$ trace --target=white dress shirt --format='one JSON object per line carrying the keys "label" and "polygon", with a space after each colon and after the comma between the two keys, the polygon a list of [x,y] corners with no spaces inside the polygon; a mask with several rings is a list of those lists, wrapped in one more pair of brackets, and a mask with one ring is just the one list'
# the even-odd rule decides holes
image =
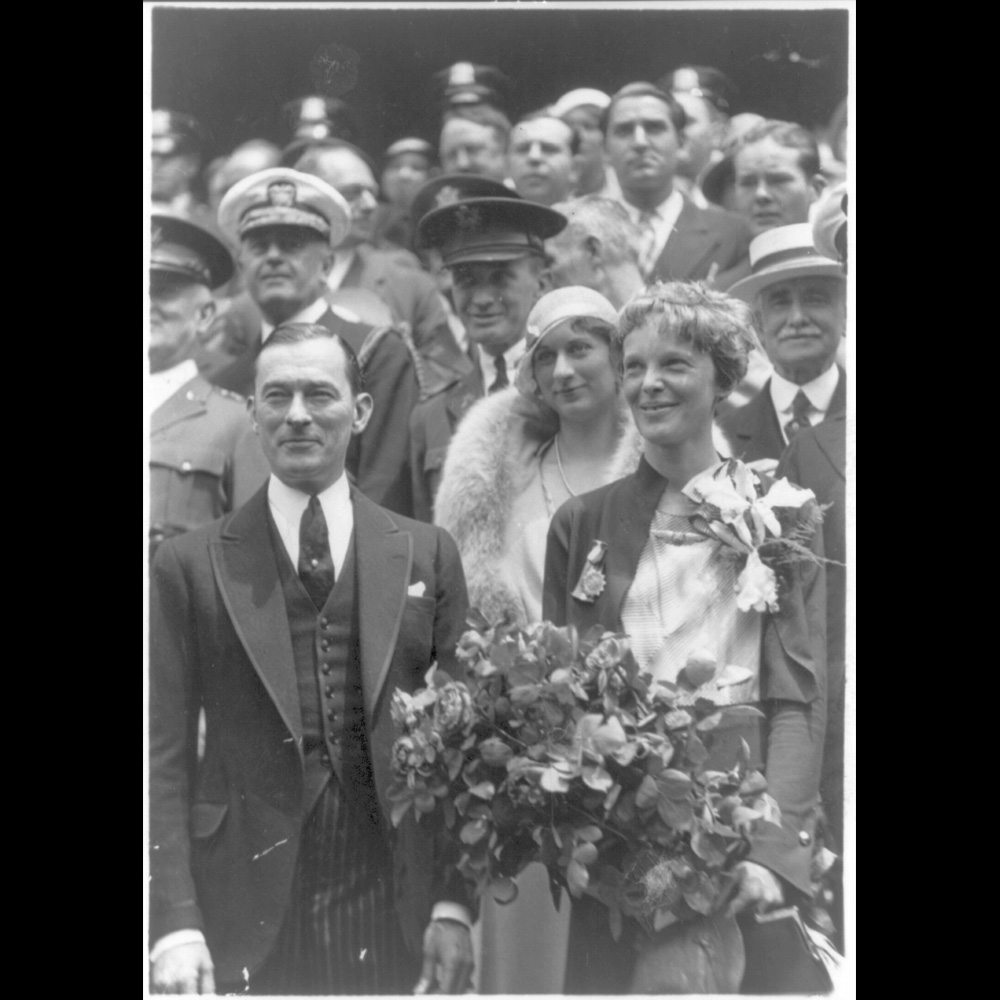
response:
{"label": "white dress shirt", "polygon": [[183,385],[197,375],[198,371],[196,363],[193,359],[188,359],[166,370],[150,374],[148,382],[149,392],[149,412],[153,413]]}
{"label": "white dress shirt", "polygon": [[[321,297],[285,321],[282,325],[293,323],[315,323],[328,309],[329,305],[325,298]],[[266,318],[262,318],[261,330],[261,343],[266,341],[275,328]]]}
{"label": "white dress shirt", "polygon": [[[513,386],[517,365],[527,348],[526,341],[522,338],[502,355],[505,361],[508,384]],[[479,361],[485,389],[487,393],[497,378],[496,358],[481,348],[479,354]]]}
{"label": "white dress shirt", "polygon": [[[347,478],[344,473],[333,484],[318,495],[328,529],[330,547],[336,578],[340,576],[346,559],[354,524],[353,511]],[[272,474],[268,483],[268,500],[271,513],[280,536],[293,566],[298,567],[300,522],[309,502],[309,494],[288,486]]]}
{"label": "white dress shirt", "polygon": [[816,426],[824,420],[829,409],[839,381],[839,368],[834,364],[814,380],[799,386],[776,373],[771,376],[770,387],[771,399],[786,441],[789,441],[784,429],[793,416],[793,401],[800,390],[805,393],[811,405],[808,417],[811,426]]}

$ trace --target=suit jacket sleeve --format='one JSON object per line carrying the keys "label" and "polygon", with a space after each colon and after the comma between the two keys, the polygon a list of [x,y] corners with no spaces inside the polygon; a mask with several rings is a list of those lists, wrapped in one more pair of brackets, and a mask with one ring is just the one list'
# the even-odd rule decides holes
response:
{"label": "suit jacket sleeve", "polygon": [[198,717],[197,671],[191,662],[192,650],[186,637],[195,634],[185,576],[171,542],[160,546],[151,570],[150,616],[150,804],[151,879],[150,934],[152,942],[170,932],[187,928],[203,928],[189,862],[189,786],[196,762],[194,758]]}
{"label": "suit jacket sleeve", "polygon": [[443,529],[437,528],[438,541],[436,575],[436,608],[434,630],[434,655],[440,667],[458,679],[464,678],[464,668],[458,659],[456,651],[460,639],[466,628],[465,617],[468,610],[468,599],[465,577],[457,545],[450,535]]}
{"label": "suit jacket sleeve", "polygon": [[[762,655],[762,688],[768,716],[767,756],[765,770],[769,791],[782,810],[782,833],[774,831],[756,839],[750,858],[768,867],[805,894],[810,892],[810,862],[820,799],[820,782],[827,715],[825,608],[825,571],[822,565],[800,562],[790,572],[790,586],[782,596],[783,608],[766,619]],[[812,685],[806,685],[804,667],[788,652],[793,637],[806,644],[811,653]],[[812,552],[821,559],[823,554],[822,532],[813,535]]]}
{"label": "suit jacket sleeve", "polygon": [[354,476],[358,487],[369,499],[405,516],[411,516],[412,506],[409,461],[409,426],[410,414],[418,399],[419,389],[409,352],[398,334],[390,331],[382,337],[365,367],[366,388],[373,398],[373,412],[366,429],[352,440],[347,457],[347,469]]}
{"label": "suit jacket sleeve", "polygon": [[424,471],[424,467],[427,450],[427,440],[426,423],[423,416],[427,403],[420,405],[412,412],[409,423],[409,467],[411,478],[411,486],[413,510],[412,517],[430,524],[433,520],[433,496]]}

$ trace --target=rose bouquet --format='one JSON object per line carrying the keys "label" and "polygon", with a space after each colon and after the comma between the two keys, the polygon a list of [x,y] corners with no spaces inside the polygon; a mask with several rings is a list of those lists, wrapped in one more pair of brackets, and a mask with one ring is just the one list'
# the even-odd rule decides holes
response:
{"label": "rose bouquet", "polygon": [[596,629],[584,634],[544,622],[523,630],[503,622],[493,627],[474,610],[458,650],[469,672],[465,684],[431,668],[427,687],[410,694],[396,690],[391,709],[400,734],[393,748],[392,818],[397,825],[411,808],[420,822],[436,824],[459,845],[457,868],[480,894],[488,891],[503,903],[516,897],[515,876],[534,860],[547,865],[556,906],[563,886],[575,897],[593,896],[607,906],[613,936],[620,936],[623,917],[633,917],[651,931],[722,908],[734,881],[733,866],[748,853],[752,833],[781,819],[761,774],[751,768],[749,744],[737,738],[730,770],[708,768],[713,742],[760,712],[749,706],[719,706],[721,689],[744,681],[750,673],[737,665],[720,668],[707,656],[691,657],[673,685],[639,672],[626,638]]}

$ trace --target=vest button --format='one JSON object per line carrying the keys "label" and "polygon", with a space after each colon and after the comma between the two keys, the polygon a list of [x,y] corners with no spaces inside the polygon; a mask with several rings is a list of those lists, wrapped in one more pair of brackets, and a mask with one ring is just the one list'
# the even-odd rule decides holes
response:
{"label": "vest button", "polygon": [[335,687],[332,685],[328,685],[325,689],[325,694],[327,698],[331,698],[335,695],[336,691]]}
{"label": "vest button", "polygon": [[330,663],[322,663],[321,670],[324,675],[328,675],[331,673],[332,667]]}
{"label": "vest button", "polygon": [[335,710],[331,708],[327,713],[327,719],[331,722],[335,720],[336,716]]}
{"label": "vest button", "polygon": [[323,651],[327,651],[331,648],[331,643],[329,639],[323,639],[320,644]]}
{"label": "vest button", "polygon": [[327,629],[329,625],[329,621],[327,617],[322,617],[320,620],[320,624],[323,629]]}

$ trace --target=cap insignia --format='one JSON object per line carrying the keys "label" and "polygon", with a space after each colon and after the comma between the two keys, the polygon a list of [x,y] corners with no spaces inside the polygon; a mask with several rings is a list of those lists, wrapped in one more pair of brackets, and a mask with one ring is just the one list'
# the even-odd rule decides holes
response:
{"label": "cap insignia", "polygon": [[292,207],[296,201],[297,189],[295,184],[288,181],[275,181],[268,185],[267,194],[269,203],[273,206],[280,207]]}
{"label": "cap insignia", "polygon": [[475,83],[475,71],[473,65],[468,62],[461,62],[454,64],[451,68],[449,78],[449,84],[452,86],[467,86]]}
{"label": "cap insignia", "polygon": [[436,208],[441,208],[461,201],[461,193],[457,187],[450,185],[440,188],[435,199]]}

